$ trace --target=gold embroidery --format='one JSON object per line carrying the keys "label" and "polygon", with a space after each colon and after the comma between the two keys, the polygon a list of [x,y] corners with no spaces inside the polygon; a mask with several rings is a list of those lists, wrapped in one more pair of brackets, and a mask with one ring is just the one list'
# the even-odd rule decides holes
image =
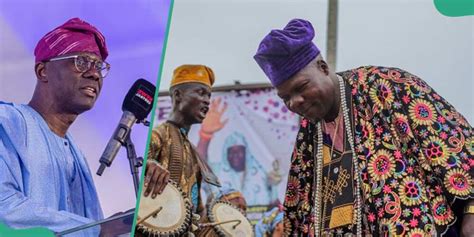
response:
{"label": "gold embroidery", "polygon": [[333,209],[331,213],[329,227],[331,229],[341,226],[347,225],[352,223],[353,212],[353,208],[352,205],[345,205],[347,206],[338,207]]}
{"label": "gold embroidery", "polygon": [[331,161],[330,152],[330,148],[327,146],[323,146],[323,164],[324,166],[328,165]]}
{"label": "gold embroidery", "polygon": [[348,181],[350,177],[350,175],[346,169],[341,168],[341,170],[339,173],[338,178],[336,184],[335,184],[333,180],[330,180],[326,177],[324,177],[324,186],[325,188],[324,197],[325,203],[328,199],[332,205],[335,201],[335,198],[337,194],[342,196],[342,189],[348,186]]}

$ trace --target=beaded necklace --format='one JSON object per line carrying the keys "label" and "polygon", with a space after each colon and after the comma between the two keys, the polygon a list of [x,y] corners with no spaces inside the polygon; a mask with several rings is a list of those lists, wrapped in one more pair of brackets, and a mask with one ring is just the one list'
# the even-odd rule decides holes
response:
{"label": "beaded necklace", "polygon": [[[344,121],[344,125],[352,153],[352,161],[354,169],[354,173],[356,176],[355,181],[355,187],[354,191],[356,195],[355,205],[355,209],[353,218],[356,222],[356,237],[362,237],[362,223],[361,192],[361,182],[359,176],[359,169],[358,162],[354,147],[354,141],[350,125],[349,110],[347,105],[344,81],[339,75],[337,75],[339,82],[342,110]],[[314,228],[315,236],[319,236],[320,232],[321,212],[322,181],[323,155],[323,135],[321,121],[316,124],[317,133],[316,133],[315,141],[317,145],[316,163],[314,172],[316,175],[315,185],[316,183],[315,206],[313,210],[314,224],[315,222]]]}

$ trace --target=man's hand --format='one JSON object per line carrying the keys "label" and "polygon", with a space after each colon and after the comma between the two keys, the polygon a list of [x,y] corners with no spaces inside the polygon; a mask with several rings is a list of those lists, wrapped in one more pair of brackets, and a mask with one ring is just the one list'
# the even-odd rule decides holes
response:
{"label": "man's hand", "polygon": [[201,131],[207,134],[211,135],[218,131],[224,127],[228,120],[228,119],[221,121],[222,116],[227,109],[227,105],[225,102],[221,108],[221,98],[216,98],[218,99],[212,100],[208,113],[207,113],[205,118],[202,123],[201,127]]}
{"label": "man's hand", "polygon": [[155,198],[159,193],[160,195],[168,183],[170,175],[169,171],[165,169],[157,162],[153,160],[147,160],[146,169],[146,173],[144,183],[145,191],[144,195],[145,197],[149,195],[151,192],[152,196],[150,197]]}
{"label": "man's hand", "polygon": [[[461,237],[474,237],[474,214],[464,214],[462,223],[461,228]],[[472,205],[472,200],[471,203],[470,205]]]}

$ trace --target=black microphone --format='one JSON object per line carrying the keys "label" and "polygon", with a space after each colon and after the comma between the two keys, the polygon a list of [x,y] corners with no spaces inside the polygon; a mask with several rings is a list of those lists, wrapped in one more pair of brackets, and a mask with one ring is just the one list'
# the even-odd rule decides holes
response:
{"label": "black microphone", "polygon": [[144,122],[152,109],[154,96],[156,88],[153,84],[144,79],[138,79],[128,92],[123,102],[122,107],[123,114],[117,127],[113,135],[109,141],[100,159],[100,166],[97,172],[97,175],[101,175],[106,167],[110,167],[121,146],[125,144],[125,142],[129,135],[132,127],[135,123]]}

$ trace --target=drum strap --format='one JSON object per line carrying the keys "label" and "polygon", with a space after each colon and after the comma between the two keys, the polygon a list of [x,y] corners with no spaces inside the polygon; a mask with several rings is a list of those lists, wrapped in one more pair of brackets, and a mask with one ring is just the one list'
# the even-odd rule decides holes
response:
{"label": "drum strap", "polygon": [[201,175],[203,176],[203,180],[207,183],[213,185],[217,187],[221,187],[221,185],[216,175],[213,173],[212,169],[208,166],[207,162],[202,160],[200,155],[199,155],[195,146],[193,144],[193,150],[194,156],[195,156],[201,171]]}
{"label": "drum strap", "polygon": [[[182,174],[183,166],[182,162],[183,158],[183,148],[184,142],[183,137],[180,133],[178,129],[170,129],[171,142],[170,146],[169,159],[169,165],[168,170],[170,173],[170,177],[174,182],[180,183],[180,179]],[[205,161],[203,161],[197,151],[196,147],[190,142],[192,149],[191,149],[200,169],[203,180],[208,183],[218,187],[222,187],[217,177],[212,170]],[[180,142],[173,142],[178,141]]]}
{"label": "drum strap", "polygon": [[182,137],[179,133],[178,129],[171,128],[170,131],[171,142],[170,146],[169,159],[169,164],[168,171],[170,172],[170,176],[171,180],[172,180],[179,184],[182,174],[183,166],[182,162],[183,158],[183,147],[182,147],[184,143]]}

